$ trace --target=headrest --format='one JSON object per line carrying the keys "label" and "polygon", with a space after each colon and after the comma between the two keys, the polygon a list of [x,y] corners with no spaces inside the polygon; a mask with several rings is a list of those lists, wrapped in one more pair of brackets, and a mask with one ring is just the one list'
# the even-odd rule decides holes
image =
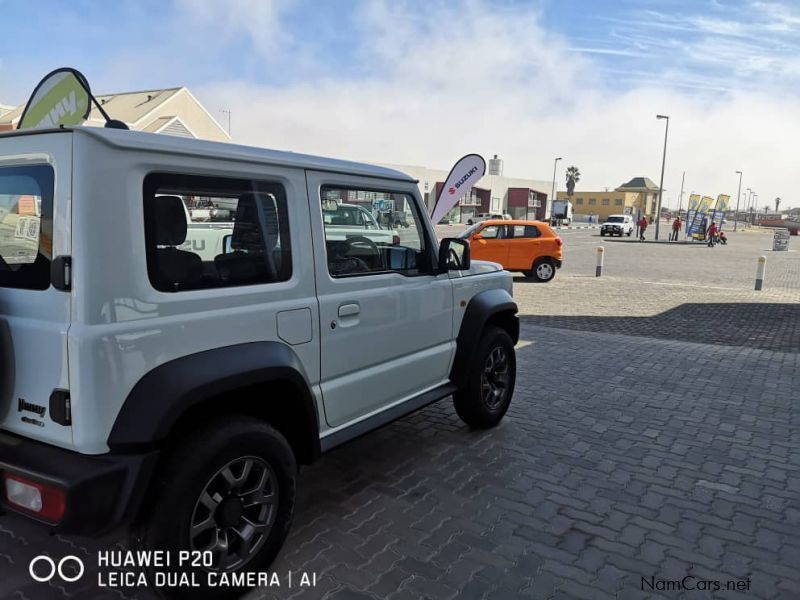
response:
{"label": "headrest", "polygon": [[150,234],[155,236],[155,244],[162,246],[178,246],[185,242],[187,234],[187,218],[183,200],[177,196],[159,196],[146,199],[146,211],[149,216],[152,229]]}
{"label": "headrest", "polygon": [[279,237],[278,218],[274,199],[270,194],[262,193],[249,193],[240,196],[237,206],[235,222],[231,240],[231,248],[235,250],[242,250],[252,253],[264,253],[265,240],[270,251],[276,246]]}

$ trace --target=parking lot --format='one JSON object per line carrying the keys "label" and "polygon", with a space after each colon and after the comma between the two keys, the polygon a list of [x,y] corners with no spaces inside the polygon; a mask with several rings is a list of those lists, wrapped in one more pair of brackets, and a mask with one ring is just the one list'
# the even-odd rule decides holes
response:
{"label": "parking lot", "polygon": [[[248,598],[712,598],[701,582],[719,582],[723,589],[712,597],[800,598],[800,259],[800,240],[792,238],[793,252],[772,254],[767,233],[732,232],[729,245],[712,249],[698,244],[667,244],[603,238],[591,230],[564,230],[565,265],[550,284],[537,284],[517,277],[514,290],[522,315],[517,388],[509,415],[499,427],[487,432],[469,431],[446,400],[336,450],[302,473],[295,526],[274,570],[316,573],[317,587],[253,591]],[[120,542],[112,538],[87,543],[48,534],[16,517],[0,518],[0,598],[149,598],[147,591],[121,592],[98,590],[91,577],[67,586],[33,583],[26,572],[30,559],[44,551],[89,557]],[[759,255],[768,256],[764,291],[752,290]],[[594,277],[596,247],[605,247],[605,274]],[[687,581],[697,589],[658,588],[659,582]],[[728,581],[740,586],[738,592],[724,591]]]}

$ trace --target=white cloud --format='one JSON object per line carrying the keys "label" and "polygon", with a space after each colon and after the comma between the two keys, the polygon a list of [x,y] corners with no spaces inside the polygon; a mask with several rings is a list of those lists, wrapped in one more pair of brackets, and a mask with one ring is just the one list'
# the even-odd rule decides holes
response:
{"label": "white cloud", "polygon": [[[350,79],[331,73],[326,77],[281,87],[257,85],[241,81],[210,84],[197,92],[211,105],[232,108],[234,137],[238,142],[369,161],[424,165],[445,168],[469,150],[503,157],[508,175],[549,180],[554,156],[564,156],[564,165],[575,164],[582,168],[582,189],[614,187],[639,174],[659,179],[664,126],[655,113],[671,115],[665,186],[667,201],[676,205],[682,170],[686,170],[686,190],[712,195],[724,192],[736,197],[736,169],[744,171],[744,186],[756,189],[762,202],[780,195],[785,205],[800,205],[800,198],[792,198],[795,168],[794,145],[800,134],[800,102],[791,97],[771,94],[769,90],[740,92],[735,84],[729,93],[685,91],[658,81],[683,81],[687,73],[655,70],[651,81],[623,77],[604,85],[591,58],[572,52],[568,41],[543,29],[536,10],[518,8],[499,10],[474,1],[457,8],[439,5],[423,16],[400,3],[370,3],[359,19],[361,30],[350,35],[363,37],[361,58],[372,75]],[[697,76],[692,88],[717,85]]]}

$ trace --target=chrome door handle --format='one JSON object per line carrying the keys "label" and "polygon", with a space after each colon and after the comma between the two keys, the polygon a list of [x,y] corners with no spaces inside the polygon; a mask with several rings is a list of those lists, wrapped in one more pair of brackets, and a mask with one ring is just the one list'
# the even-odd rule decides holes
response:
{"label": "chrome door handle", "polygon": [[358,304],[352,303],[348,304],[340,305],[338,309],[338,315],[340,318],[358,315],[360,312],[360,308]]}

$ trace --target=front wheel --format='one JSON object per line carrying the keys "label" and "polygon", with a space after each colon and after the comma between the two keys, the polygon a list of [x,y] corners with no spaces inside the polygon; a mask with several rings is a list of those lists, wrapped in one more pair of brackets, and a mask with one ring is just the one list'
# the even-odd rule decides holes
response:
{"label": "front wheel", "polygon": [[466,382],[463,388],[454,393],[454,407],[460,418],[471,428],[484,429],[497,425],[508,410],[515,386],[516,368],[515,352],[512,340],[506,331],[494,326],[489,326],[485,330],[474,352]]}
{"label": "front wheel", "polygon": [[[131,544],[135,550],[167,550],[175,561],[181,551],[203,552],[212,557],[212,565],[189,569],[198,583],[199,588],[173,588],[162,591],[173,597],[210,598],[241,595],[246,589],[212,587],[221,572],[231,573],[266,570],[279,552],[288,533],[294,511],[297,467],[290,445],[279,432],[264,422],[248,417],[233,417],[218,421],[212,426],[198,431],[178,445],[160,468],[152,483],[140,516],[131,531]],[[156,573],[147,571],[151,582]]]}

